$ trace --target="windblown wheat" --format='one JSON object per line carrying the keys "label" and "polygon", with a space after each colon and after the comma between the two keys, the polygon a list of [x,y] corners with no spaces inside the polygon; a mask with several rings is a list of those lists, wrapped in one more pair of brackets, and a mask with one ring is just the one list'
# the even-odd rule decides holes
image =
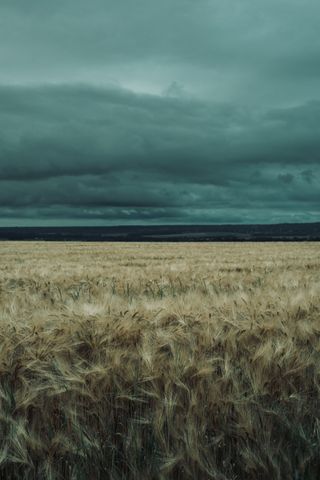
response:
{"label": "windblown wheat", "polygon": [[320,245],[315,243],[239,244],[106,244],[44,243],[0,243],[0,477],[4,479],[150,479],[283,480],[320,478]]}

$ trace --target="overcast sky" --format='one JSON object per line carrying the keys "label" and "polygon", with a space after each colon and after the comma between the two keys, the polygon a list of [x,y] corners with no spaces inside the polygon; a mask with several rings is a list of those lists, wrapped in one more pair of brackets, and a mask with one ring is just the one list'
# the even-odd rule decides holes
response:
{"label": "overcast sky", "polygon": [[53,0],[0,0],[0,225],[81,225],[193,223],[259,223],[320,221],[320,69],[319,0]]}

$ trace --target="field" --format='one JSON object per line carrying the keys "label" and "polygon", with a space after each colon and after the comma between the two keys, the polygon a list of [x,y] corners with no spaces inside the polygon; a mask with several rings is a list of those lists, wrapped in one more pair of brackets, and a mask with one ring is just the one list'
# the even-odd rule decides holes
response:
{"label": "field", "polygon": [[0,479],[27,479],[125,479],[306,480],[320,477],[320,243],[146,243],[82,243],[2,242],[0,249]]}

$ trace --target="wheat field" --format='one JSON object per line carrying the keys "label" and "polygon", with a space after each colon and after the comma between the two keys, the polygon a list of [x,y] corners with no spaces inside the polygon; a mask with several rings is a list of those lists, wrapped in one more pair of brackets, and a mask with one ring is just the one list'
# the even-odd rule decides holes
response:
{"label": "wheat field", "polygon": [[0,479],[25,479],[128,479],[304,480],[320,478],[320,244],[314,243],[82,243],[2,242],[0,250]]}

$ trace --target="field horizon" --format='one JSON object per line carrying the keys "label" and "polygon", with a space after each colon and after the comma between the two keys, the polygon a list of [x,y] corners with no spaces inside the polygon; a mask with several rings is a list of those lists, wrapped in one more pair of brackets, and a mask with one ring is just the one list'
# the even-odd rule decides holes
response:
{"label": "field horizon", "polygon": [[95,226],[50,226],[0,227],[0,240],[10,240],[15,241],[19,240],[50,241],[102,241],[155,242],[185,242],[258,241],[320,241],[320,222],[306,223],[290,223],[285,223],[227,224],[165,224],[154,225],[150,224]]}

